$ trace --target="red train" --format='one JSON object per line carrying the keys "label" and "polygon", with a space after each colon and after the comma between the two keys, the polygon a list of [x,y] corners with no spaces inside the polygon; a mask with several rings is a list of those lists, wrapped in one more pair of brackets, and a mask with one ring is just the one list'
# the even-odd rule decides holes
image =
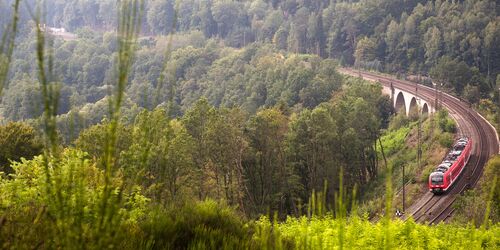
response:
{"label": "red train", "polygon": [[442,163],[437,167],[435,171],[430,174],[429,179],[429,190],[435,194],[442,193],[446,192],[454,183],[458,179],[460,175],[463,171],[469,160],[471,152],[472,144],[472,139],[464,137],[456,141],[451,151],[447,155]]}

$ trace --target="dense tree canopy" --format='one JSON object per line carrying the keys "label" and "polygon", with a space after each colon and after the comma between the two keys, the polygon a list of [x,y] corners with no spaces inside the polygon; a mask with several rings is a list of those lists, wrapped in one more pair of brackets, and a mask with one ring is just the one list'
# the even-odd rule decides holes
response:
{"label": "dense tree canopy", "polygon": [[[350,79],[346,88],[338,93],[335,98],[314,107],[304,109],[296,113],[290,110],[286,102],[282,102],[273,107],[261,108],[254,114],[249,114],[238,108],[213,107],[206,98],[201,98],[178,119],[171,119],[164,108],[140,112],[132,123],[119,125],[117,132],[117,164],[131,183],[140,183],[147,195],[159,202],[177,201],[181,199],[212,199],[223,200],[238,207],[249,215],[257,215],[271,208],[283,215],[305,212],[298,204],[307,203],[313,190],[322,190],[326,182],[329,190],[328,202],[334,201],[334,195],[337,191],[340,171],[344,169],[344,182],[350,187],[361,186],[376,177],[379,170],[376,145],[384,119],[392,113],[390,104],[382,94],[380,87]],[[103,157],[106,137],[106,124],[99,124],[82,131],[75,143],[76,147],[86,151],[97,161]]]}
{"label": "dense tree canopy", "polygon": [[[164,106],[173,94],[173,115],[180,115],[189,108],[202,96],[206,97],[209,103],[215,106],[231,107],[240,106],[245,111],[254,113],[261,107],[271,107],[281,101],[292,107],[300,108],[305,107],[311,108],[330,99],[333,92],[339,90],[343,80],[336,71],[337,62],[311,55],[296,55],[283,53],[268,45],[256,44],[241,50],[225,48],[217,45],[212,41],[204,41],[200,44],[196,41],[190,41],[172,51],[166,70],[170,73],[165,82],[159,85],[160,75],[163,67],[165,38],[152,44],[145,43],[138,52],[136,62],[133,67],[124,105],[125,113],[133,116],[124,119],[133,120],[139,109],[153,109],[159,105]],[[114,56],[111,33],[107,33],[102,36],[92,32],[90,37],[74,41],[55,41],[55,68],[62,82],[59,86],[58,114],[63,115],[72,110],[73,115],[61,116],[61,122],[69,124],[67,120],[76,114],[85,127],[99,122],[107,115],[107,102],[114,76]],[[29,74],[36,74],[33,56],[27,51],[21,50],[13,64],[14,75],[0,104],[0,112],[6,120],[23,120],[36,118],[42,113],[41,106],[37,101],[40,94],[36,81]],[[26,41],[19,46],[29,46],[30,42]]]}
{"label": "dense tree canopy", "polygon": [[[173,89],[176,111],[172,114],[181,114],[203,95],[215,106],[242,106],[245,111],[253,113],[261,106],[270,107],[283,100],[292,108],[313,107],[329,99],[332,91],[339,90],[339,80],[325,72],[334,67],[331,60],[322,61],[318,58],[333,58],[342,64],[401,73],[430,75],[447,89],[472,101],[490,97],[500,70],[500,24],[498,18],[498,4],[491,0],[443,1],[410,0],[406,1],[386,0],[334,1],[256,0],[249,1],[201,0],[174,1],[170,0],[146,1],[142,29],[143,35],[128,90],[129,103],[140,108],[152,109],[166,101]],[[116,3],[112,1],[76,0],[69,1],[46,0],[46,24],[55,27],[63,27],[79,35],[79,39],[66,41],[58,38],[54,42],[55,71],[62,84],[59,114],[67,113],[73,107],[79,109],[86,104],[94,106],[107,95],[114,78],[116,39],[113,29],[116,24]],[[32,53],[34,32],[28,13],[24,9],[20,16],[24,20],[10,76],[10,87],[1,105],[0,113],[8,120],[34,119],[41,113],[30,102],[35,85],[30,85],[36,72]],[[168,87],[158,90],[158,81],[163,68],[168,40],[164,35],[174,32],[173,27],[177,33],[167,67],[169,72],[176,72],[168,80]],[[282,51],[314,54],[318,56],[293,56]],[[86,118],[93,124],[103,119],[99,116]],[[224,46],[246,47],[242,50],[231,50]],[[19,110],[12,110],[14,103],[21,104]]]}

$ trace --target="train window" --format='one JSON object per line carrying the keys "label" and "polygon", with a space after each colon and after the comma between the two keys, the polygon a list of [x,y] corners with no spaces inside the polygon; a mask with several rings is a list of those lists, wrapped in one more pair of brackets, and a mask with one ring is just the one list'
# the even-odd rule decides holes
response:
{"label": "train window", "polygon": [[449,169],[452,164],[450,163],[445,162],[445,163],[440,164],[437,169],[438,170],[436,171],[445,172]]}
{"label": "train window", "polygon": [[447,155],[446,160],[451,161],[455,161],[457,157],[457,156],[452,153],[451,153]]}
{"label": "train window", "polygon": [[434,185],[441,185],[443,182],[443,176],[441,175],[435,175],[431,176],[431,183]]}
{"label": "train window", "polygon": [[445,167],[441,167],[441,166],[437,168],[438,173],[439,172],[443,172],[443,173],[447,171],[449,169]]}

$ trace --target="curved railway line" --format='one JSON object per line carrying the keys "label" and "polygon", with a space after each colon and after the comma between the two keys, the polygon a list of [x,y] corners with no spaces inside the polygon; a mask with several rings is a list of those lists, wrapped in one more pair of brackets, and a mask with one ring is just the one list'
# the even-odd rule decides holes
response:
{"label": "curved railway line", "polygon": [[[451,217],[455,210],[452,205],[458,195],[462,193],[468,188],[473,188],[477,183],[482,175],[483,169],[486,163],[491,156],[499,153],[499,143],[498,136],[494,128],[481,116],[464,102],[455,97],[445,93],[443,93],[439,96],[442,101],[441,105],[448,110],[449,114],[454,118],[458,125],[460,136],[467,136],[472,138],[474,143],[470,159],[463,172],[456,183],[443,195],[435,195],[429,192],[426,193],[411,206],[407,210],[404,220],[412,216],[416,222],[434,224],[448,220]],[[401,80],[373,73],[345,68],[338,70],[342,73],[354,76],[363,77],[364,79],[378,82],[386,86],[392,86],[410,93],[412,93],[430,103],[434,103],[436,96],[436,90],[432,88],[414,83],[409,81]],[[418,95],[415,93],[418,87]]]}

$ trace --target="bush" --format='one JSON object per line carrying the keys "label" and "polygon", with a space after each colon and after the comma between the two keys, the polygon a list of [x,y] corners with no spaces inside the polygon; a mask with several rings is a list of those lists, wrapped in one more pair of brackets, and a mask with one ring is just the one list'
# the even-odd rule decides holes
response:
{"label": "bush", "polygon": [[396,130],[403,127],[408,126],[410,121],[408,117],[403,113],[399,113],[395,116],[392,119],[389,124],[389,130]]}
{"label": "bush", "polygon": [[441,146],[446,148],[450,148],[453,144],[453,135],[449,133],[446,132],[439,135],[439,139],[438,139]]}
{"label": "bush", "polygon": [[43,244],[42,248],[55,249],[65,249],[84,244],[89,248],[107,248],[114,245],[122,240],[129,229],[137,224],[137,219],[142,217],[145,213],[149,199],[141,195],[139,189],[134,189],[130,192],[121,192],[119,186],[124,182],[119,178],[112,178],[108,186],[112,191],[106,195],[103,191],[105,184],[105,173],[89,160],[87,154],[78,150],[65,149],[57,160],[51,160],[47,163],[41,155],[29,161],[23,159],[22,162],[11,164],[14,172],[9,179],[0,179],[0,235],[1,249],[15,249],[38,248],[36,244]]}
{"label": "bush", "polygon": [[454,120],[450,118],[449,119],[448,113],[445,109],[441,110],[437,113],[438,123],[441,130],[445,132],[451,133],[455,133],[456,131],[456,124]]}
{"label": "bush", "polygon": [[456,132],[456,124],[454,120],[448,118],[446,122],[444,130],[445,132],[454,133]]}
{"label": "bush", "polygon": [[11,161],[18,161],[22,158],[30,159],[41,153],[42,145],[34,129],[30,126],[24,123],[18,122],[10,122],[4,126],[0,126],[0,172],[6,172],[7,174],[12,172],[12,170],[9,166]]}
{"label": "bush", "polygon": [[[398,152],[402,149],[405,144],[405,141],[411,129],[409,126],[405,126],[395,130],[388,131],[382,136],[381,140],[384,148],[384,153],[388,156],[390,156]],[[377,149],[380,150],[380,147]]]}
{"label": "bush", "polygon": [[242,248],[247,240],[248,232],[247,228],[239,217],[232,208],[223,205],[211,200],[201,202],[191,202],[181,206],[173,206],[168,209],[158,207],[152,210],[142,227],[145,239],[148,239],[148,247],[155,249],[190,249],[194,248],[205,249],[221,249],[225,248],[234,249]]}

